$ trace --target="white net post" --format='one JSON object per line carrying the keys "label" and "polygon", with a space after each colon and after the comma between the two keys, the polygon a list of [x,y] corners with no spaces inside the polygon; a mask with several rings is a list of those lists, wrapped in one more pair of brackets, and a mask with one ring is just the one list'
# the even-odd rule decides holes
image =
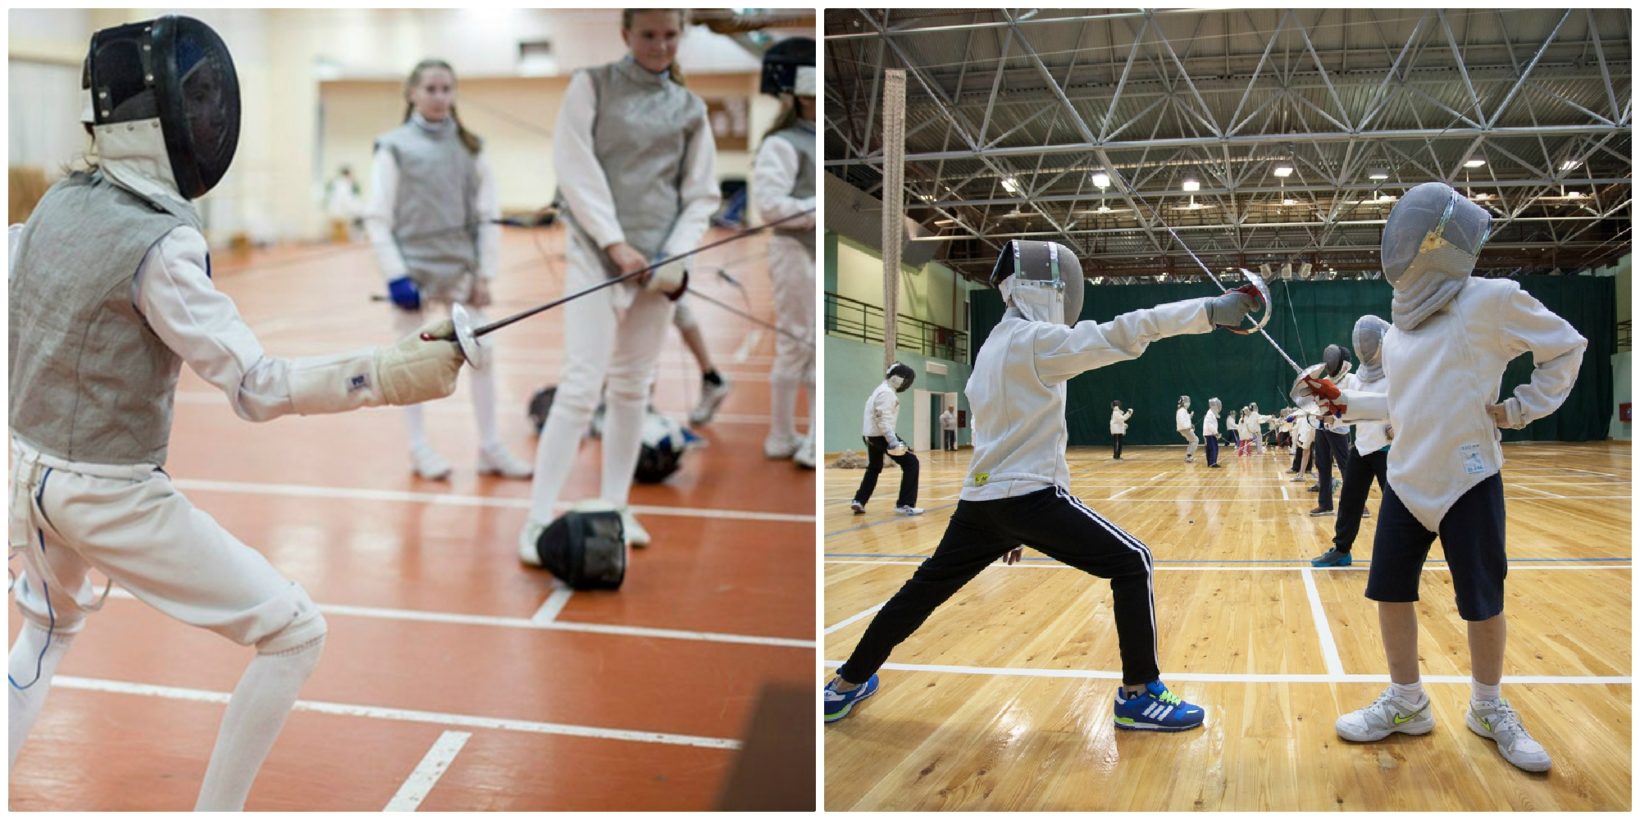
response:
{"label": "white net post", "polygon": [[882,254],[884,269],[884,368],[896,358],[898,299],[902,246],[905,235],[904,218],[904,134],[905,70],[891,70],[885,72],[883,88],[883,130],[881,143],[884,153],[882,199]]}

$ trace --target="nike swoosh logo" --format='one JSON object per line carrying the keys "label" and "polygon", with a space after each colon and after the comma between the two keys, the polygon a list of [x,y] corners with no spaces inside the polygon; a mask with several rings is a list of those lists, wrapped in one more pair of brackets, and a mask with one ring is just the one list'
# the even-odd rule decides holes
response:
{"label": "nike swoosh logo", "polygon": [[1408,722],[1417,717],[1416,713],[1409,715],[1405,715],[1397,714],[1393,716],[1393,720],[1396,725],[1400,725]]}

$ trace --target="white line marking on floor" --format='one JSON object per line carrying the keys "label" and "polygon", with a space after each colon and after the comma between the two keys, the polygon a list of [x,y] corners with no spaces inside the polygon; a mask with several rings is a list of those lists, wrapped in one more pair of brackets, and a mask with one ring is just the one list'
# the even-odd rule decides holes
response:
{"label": "white line marking on floor", "polygon": [[1538,489],[1535,487],[1517,482],[1512,485],[1514,488],[1542,494],[1542,495],[1558,499],[1564,499],[1565,496]]}
{"label": "white line marking on floor", "polygon": [[1114,500],[1137,488],[1138,487],[1131,486],[1126,489],[1109,496],[1110,497],[1104,500]]}
{"label": "white line marking on floor", "polygon": [[573,594],[573,589],[556,579],[553,583],[553,590],[541,606],[531,618],[531,623],[537,626],[544,626],[555,621]]}
{"label": "white line marking on floor", "polygon": [[[1121,671],[1021,668],[912,664],[890,662],[881,667],[886,670],[994,676],[1106,680],[1119,680],[1122,676]],[[1256,674],[1164,672],[1165,680],[1171,682],[1285,683],[1388,683],[1388,674]],[[1521,685],[1539,684],[1590,685],[1633,685],[1630,676],[1564,676],[1504,675],[1502,683]],[[1423,683],[1470,684],[1469,676],[1449,675],[1422,675]],[[842,666],[842,661],[827,659],[823,664],[830,669]]]}
{"label": "white line marking on floor", "polygon": [[[740,741],[732,739],[576,725],[327,702],[298,700],[293,708],[297,711],[425,724],[648,743],[734,750],[740,748]],[[226,704],[230,693],[70,676],[58,676],[52,680],[55,687],[199,702]]]}
{"label": "white line marking on floor", "polygon": [[828,635],[832,634],[876,613],[886,605],[886,601],[861,611],[825,629],[824,634]]}
{"label": "white line marking on floor", "polygon": [[[1214,571],[1237,572],[1291,572],[1303,570],[1304,566],[1296,564],[1288,566],[1203,565],[1197,566],[1155,566],[1155,571]],[[1509,566],[1509,572],[1539,571],[1632,570],[1632,565],[1587,564],[1583,565],[1554,565],[1521,564]],[[885,565],[920,566],[922,562],[910,560],[866,559],[826,559],[823,563],[845,565]],[[1045,562],[1037,561],[997,567],[1008,570],[1023,569],[1050,569],[1069,570],[1077,568],[1056,562]],[[1311,568],[1316,571],[1327,572],[1367,572],[1370,568],[1366,566]],[[1450,571],[1448,566],[1443,564],[1426,564],[1423,571],[1436,572]]]}
{"label": "white line marking on floor", "polygon": [[471,736],[469,732],[444,731],[383,810],[389,812],[414,812],[419,807],[459,753]]}
{"label": "white line marking on floor", "polygon": [[1170,474],[1165,472],[1154,475],[1148,481],[1154,481],[1166,476]]}
{"label": "white line marking on floor", "polygon": [[1314,581],[1314,574],[1311,567],[1301,567],[1301,574],[1312,615],[1320,641],[1323,658],[1328,674],[1340,676],[1343,672],[1341,660],[1327,616]]}
{"label": "white line marking on floor", "polygon": [[[608,634],[636,637],[684,640],[791,648],[812,648],[816,644],[811,640],[777,637],[683,630],[556,620],[539,624],[530,618],[495,616],[396,609],[336,604],[319,604],[319,610],[325,614],[414,622],[424,622],[585,633]],[[115,588],[109,597],[135,600],[127,590]]]}
{"label": "white line marking on floor", "polygon": [[1287,486],[1283,483],[1280,487],[1283,501],[1290,501],[1290,498]]}
{"label": "white line marking on floor", "polygon": [[[327,487],[308,485],[241,482],[178,478],[171,481],[176,488],[192,491],[387,502],[424,503],[436,505],[530,509],[531,499],[357,488]],[[630,509],[634,514],[798,523],[815,522],[815,515],[665,506],[631,505]],[[566,502],[558,507],[568,509],[570,505]]]}

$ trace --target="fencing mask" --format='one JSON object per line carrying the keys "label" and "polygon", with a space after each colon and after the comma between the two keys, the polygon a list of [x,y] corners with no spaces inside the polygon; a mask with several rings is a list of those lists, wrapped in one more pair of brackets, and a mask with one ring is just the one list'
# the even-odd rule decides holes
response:
{"label": "fencing mask", "polygon": [[1392,317],[1396,325],[1409,331],[1449,302],[1458,292],[1475,267],[1480,250],[1489,237],[1491,214],[1442,182],[1429,182],[1411,188],[1396,204],[1386,220],[1381,243],[1381,261],[1385,278],[1394,287]]}
{"label": "fencing mask", "polygon": [[1351,364],[1348,353],[1344,347],[1336,344],[1329,344],[1323,352],[1322,372],[1324,376],[1335,381],[1341,378],[1351,370]]}
{"label": "fencing mask", "polygon": [[99,152],[114,179],[137,190],[143,186],[125,177],[129,172],[171,183],[185,199],[197,199],[213,188],[226,173],[234,157],[240,130],[240,92],[234,62],[223,40],[207,24],[187,16],[169,15],[95,32],[83,69],[82,86],[89,94]]}
{"label": "fencing mask", "polygon": [[910,388],[914,381],[916,373],[912,367],[899,362],[894,362],[888,369],[885,375],[886,382],[897,392],[903,393]]}
{"label": "fencing mask", "polygon": [[536,545],[540,564],[573,589],[617,589],[622,585],[627,564],[627,548],[621,516],[612,505],[597,500],[579,504],[546,527],[537,538]]}
{"label": "fencing mask", "polygon": [[1179,408],[1188,409],[1190,405],[1190,399],[1186,394],[1179,397],[1177,405]]}
{"label": "fencing mask", "polygon": [[1384,336],[1390,326],[1385,320],[1375,315],[1364,315],[1358,319],[1352,332],[1352,341],[1358,360],[1361,364],[1359,375],[1364,381],[1375,382],[1383,379],[1381,356],[1381,349]]}
{"label": "fencing mask", "polygon": [[646,412],[642,426],[640,451],[635,473],[636,480],[641,483],[661,483],[681,468],[683,457],[690,444],[680,423],[658,413]]}
{"label": "fencing mask", "polygon": [[[776,43],[763,54],[760,93],[777,96],[787,94],[816,96],[815,79],[815,40],[805,37],[792,37]],[[803,89],[806,73],[807,91]]]}
{"label": "fencing mask", "polygon": [[1079,261],[1072,250],[1058,243],[1032,240],[1011,240],[1002,250],[990,276],[990,284],[1000,289],[1004,301],[1016,308],[1028,320],[1074,325],[1079,317],[1084,299],[1085,281]]}
{"label": "fencing mask", "polygon": [[1218,413],[1222,411],[1222,405],[1220,399],[1214,397],[1209,399],[1209,407],[1213,412]]}

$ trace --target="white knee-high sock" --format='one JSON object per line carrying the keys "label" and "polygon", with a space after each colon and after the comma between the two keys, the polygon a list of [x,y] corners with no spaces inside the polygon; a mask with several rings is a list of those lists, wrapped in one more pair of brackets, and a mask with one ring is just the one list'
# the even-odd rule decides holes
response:
{"label": "white knee-high sock", "polygon": [[195,811],[236,811],[242,809],[252,784],[297,698],[299,690],[315,669],[323,649],[324,637],[320,636],[295,648],[278,653],[258,654],[249,666],[231,696],[195,807]]}
{"label": "white knee-high sock", "polygon": [[425,427],[424,410],[421,405],[410,405],[403,408],[409,435],[409,441],[411,449],[427,446]]}
{"label": "white knee-high sock", "polygon": [[770,435],[784,439],[790,439],[796,435],[795,415],[796,396],[800,380],[795,376],[787,374],[777,374],[771,377],[770,388],[771,409],[770,416]]}
{"label": "white knee-high sock", "polygon": [[58,632],[50,634],[49,647],[47,630],[27,621],[10,651],[8,669],[11,679],[27,687],[21,690],[8,684],[9,763],[14,765],[20,749],[42,709],[58,664],[69,649],[74,635]]}
{"label": "white knee-high sock", "polygon": [[472,395],[472,403],[479,434],[481,448],[499,448],[500,442],[496,420],[495,380],[493,371],[468,368],[469,383]]}

